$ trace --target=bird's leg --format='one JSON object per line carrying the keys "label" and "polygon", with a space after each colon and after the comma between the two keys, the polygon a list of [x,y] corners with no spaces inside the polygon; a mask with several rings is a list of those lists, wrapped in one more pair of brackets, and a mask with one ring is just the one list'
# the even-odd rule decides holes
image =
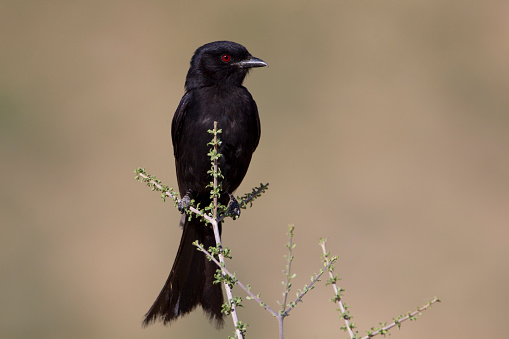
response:
{"label": "bird's leg", "polygon": [[191,193],[189,190],[182,198],[178,204],[178,206],[177,207],[181,214],[183,214],[185,213],[185,209],[189,207],[191,204],[192,196],[191,198]]}
{"label": "bird's leg", "polygon": [[241,212],[240,206],[238,202],[234,196],[232,196],[234,195],[230,193],[228,194],[230,199],[228,206],[228,213],[234,220],[240,216]]}

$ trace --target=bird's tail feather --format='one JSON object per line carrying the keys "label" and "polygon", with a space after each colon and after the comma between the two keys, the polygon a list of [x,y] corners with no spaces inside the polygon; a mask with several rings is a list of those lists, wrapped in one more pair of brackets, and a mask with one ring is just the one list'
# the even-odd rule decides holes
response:
{"label": "bird's tail feather", "polygon": [[192,243],[197,240],[207,249],[211,246],[215,246],[215,240],[212,228],[195,218],[189,222],[184,214],[181,223],[183,227],[183,232],[179,248],[172,269],[166,282],[155,302],[145,316],[143,325],[147,327],[152,321],[161,320],[165,324],[170,323],[180,317],[185,315],[201,305],[204,311],[209,317],[211,321],[215,321],[218,328],[222,327],[224,322],[221,310],[223,299],[221,284],[213,284],[215,274],[217,266],[206,258],[205,254],[199,251]]}

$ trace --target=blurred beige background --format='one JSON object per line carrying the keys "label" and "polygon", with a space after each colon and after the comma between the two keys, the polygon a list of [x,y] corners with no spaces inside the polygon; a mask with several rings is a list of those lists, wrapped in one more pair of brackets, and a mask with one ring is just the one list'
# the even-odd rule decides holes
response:
{"label": "blurred beige background", "polygon": [[[328,237],[328,249],[342,258],[337,267],[355,321],[363,331],[439,296],[444,302],[392,334],[393,338],[465,338],[505,336],[509,278],[509,26],[507,1],[311,1],[5,1],[0,1],[0,154],[2,162],[0,229],[0,338],[224,338],[233,332],[230,321],[222,332],[215,331],[200,310],[167,328],[158,324],[142,330],[141,320],[167,278],[179,241],[178,212],[134,179],[133,169],[141,166],[171,186],[176,186],[170,132],[171,117],[180,99],[190,57],[197,47],[209,41],[228,39],[244,44],[252,54],[269,62],[270,68],[254,70],[245,82],[259,105],[262,122],[262,139],[239,195],[260,182],[270,182],[270,191],[236,222],[226,222],[224,239],[235,255],[230,267],[273,307],[281,297],[287,224],[296,224],[295,288],[303,286],[320,266],[319,237]],[[321,284],[286,320],[286,338],[345,338],[331,303],[332,289]],[[277,322],[248,300],[239,317],[250,324],[248,338],[277,338]]]}

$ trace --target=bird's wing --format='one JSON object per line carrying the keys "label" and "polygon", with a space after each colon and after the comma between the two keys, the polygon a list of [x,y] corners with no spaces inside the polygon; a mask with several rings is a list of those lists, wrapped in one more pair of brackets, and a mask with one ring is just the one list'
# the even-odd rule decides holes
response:
{"label": "bird's wing", "polygon": [[254,151],[257,147],[258,146],[261,134],[261,126],[258,111],[257,106],[254,100],[252,100],[256,114],[255,114],[257,126],[256,136],[256,140],[253,151],[254,153]]}
{"label": "bird's wing", "polygon": [[177,160],[178,158],[178,141],[180,137],[180,134],[185,115],[191,96],[190,92],[186,92],[182,98],[177,108],[173,117],[172,124],[171,132],[172,140],[174,151],[174,155]]}

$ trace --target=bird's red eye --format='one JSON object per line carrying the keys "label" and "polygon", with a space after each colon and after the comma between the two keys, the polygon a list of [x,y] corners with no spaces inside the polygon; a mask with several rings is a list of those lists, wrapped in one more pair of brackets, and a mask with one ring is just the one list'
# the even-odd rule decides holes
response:
{"label": "bird's red eye", "polygon": [[223,62],[227,63],[229,62],[231,58],[230,55],[225,54],[224,56],[223,54],[221,58]]}

